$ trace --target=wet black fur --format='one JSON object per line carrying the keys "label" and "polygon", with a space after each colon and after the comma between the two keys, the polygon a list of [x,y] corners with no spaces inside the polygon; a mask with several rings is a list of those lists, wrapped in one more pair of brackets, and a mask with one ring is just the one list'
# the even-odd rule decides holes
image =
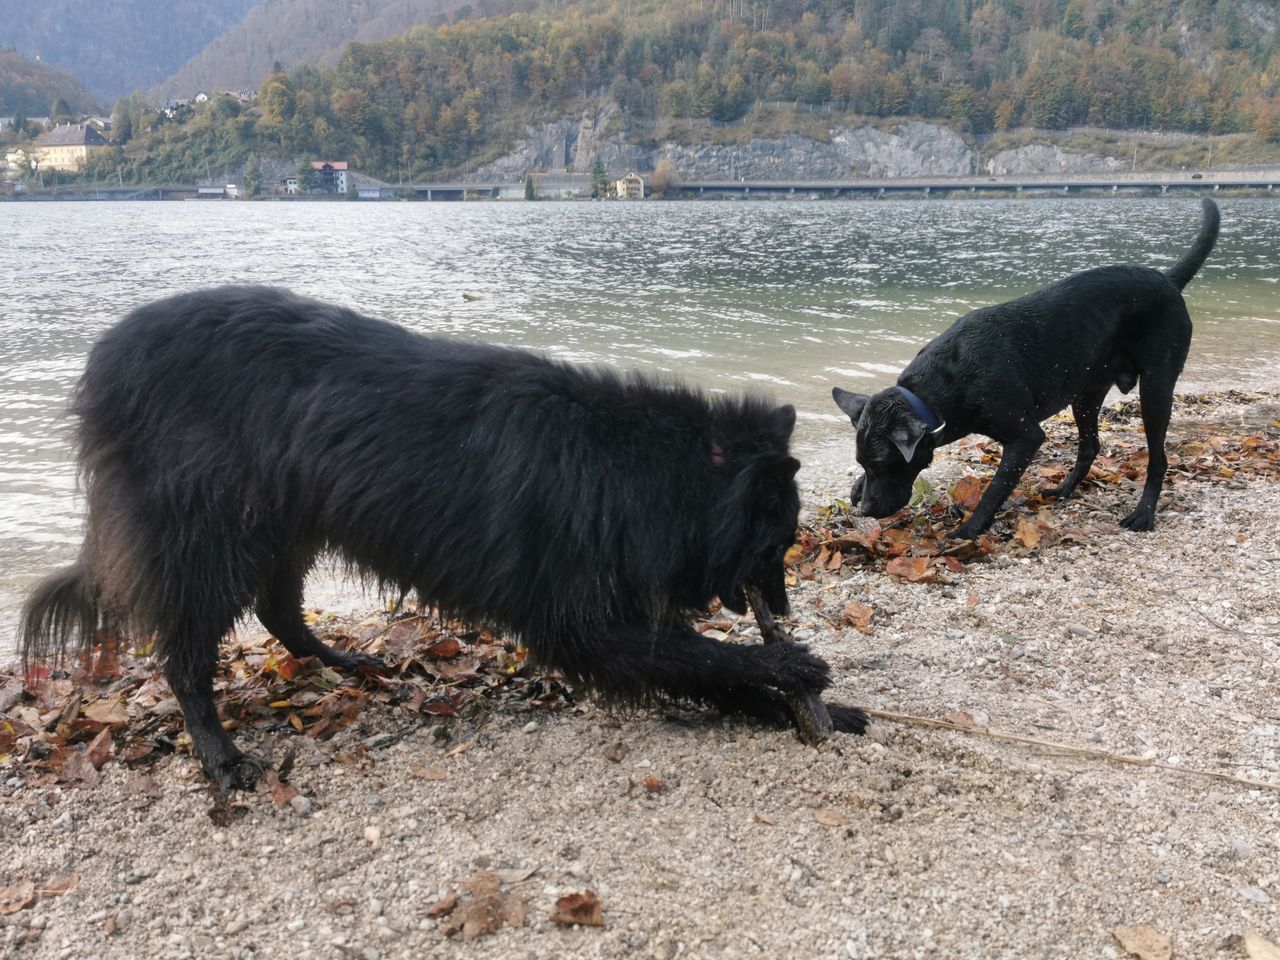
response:
{"label": "wet black fur", "polygon": [[834,388],[832,396],[856,427],[856,458],[865,471],[854,484],[852,498],[863,514],[884,518],[908,503],[915,477],[931,463],[935,448],[977,431],[1004,445],[999,469],[971,516],[949,536],[972,539],[988,527],[1045,439],[1040,423],[1070,404],[1079,430],[1077,463],[1060,486],[1044,493],[1066,498],[1086,475],[1099,450],[1098,414],[1112,385],[1127,393],[1138,384],[1149,455],[1148,472],[1139,504],[1121,523],[1130,531],[1152,530],[1167,465],[1164,443],[1172,406],[1173,390],[1188,353],[1192,326],[1181,292],[1213,249],[1220,225],[1217,205],[1205,198],[1201,228],[1190,250],[1166,272],[1135,265],[1106,266],[1081,272],[1022,297],[968,313],[923,348],[898,378],[898,384],[919,396],[946,427],[932,434],[896,386],[869,396]]}
{"label": "wet black fur", "polygon": [[[566,365],[530,352],[417,335],[397,326],[272,288],[230,287],[193,292],[140,307],[104,335],[93,350],[75,396],[80,464],[88,507],[86,538],[79,561],[36,586],[24,610],[23,647],[28,660],[91,642],[95,627],[156,638],[156,649],[207,774],[224,789],[252,784],[262,768],[235,748],[219,724],[210,686],[218,643],[249,609],[292,653],[348,668],[371,662],[327,648],[307,628],[300,611],[303,578],[319,555],[332,551],[397,595],[411,593],[455,616],[509,631],[527,645],[535,659],[618,700],[637,703],[659,695],[695,700],[771,723],[791,722],[784,695],[824,689],[829,666],[797,645],[729,645],[697,634],[686,620],[717,596],[740,610],[743,582],[758,582],[775,613],[787,609],[781,556],[794,537],[799,503],[788,446],[795,410],[750,397],[707,397],[678,385]],[[837,708],[836,726],[860,731],[861,713]]]}

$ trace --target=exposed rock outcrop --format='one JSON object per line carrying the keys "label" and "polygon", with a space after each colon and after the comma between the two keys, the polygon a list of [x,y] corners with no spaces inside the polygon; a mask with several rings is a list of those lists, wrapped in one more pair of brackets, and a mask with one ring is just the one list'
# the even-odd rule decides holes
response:
{"label": "exposed rock outcrop", "polygon": [[1033,143],[1011,149],[999,151],[986,161],[985,166],[987,172],[995,176],[1049,173],[1084,173],[1113,171],[1125,167],[1124,161],[1113,157],[1089,153],[1075,153],[1064,151],[1052,144]]}
{"label": "exposed rock outcrop", "polygon": [[946,126],[915,120],[902,121],[886,129],[865,125],[855,127],[833,126],[826,140],[795,134],[730,143],[667,141],[652,149],[627,141],[615,105],[606,104],[581,116],[529,128],[508,154],[471,172],[470,180],[518,182],[528,169],[559,170],[569,167],[585,173],[599,157],[610,177],[633,169],[646,174],[665,158],[674,164],[682,181],[715,180],[838,180],[973,175],[982,171],[995,175],[1104,172],[1124,167],[1124,159],[1090,153],[1073,153],[1049,143],[1034,143],[1002,150],[983,162],[974,146]]}

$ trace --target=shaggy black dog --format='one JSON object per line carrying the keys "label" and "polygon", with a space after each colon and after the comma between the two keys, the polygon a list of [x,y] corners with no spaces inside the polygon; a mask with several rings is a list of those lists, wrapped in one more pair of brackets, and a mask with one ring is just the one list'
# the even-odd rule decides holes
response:
{"label": "shaggy black dog", "polygon": [[[786,697],[811,694],[829,685],[829,666],[799,645],[729,645],[700,635],[686,621],[717,596],[732,609],[743,610],[743,585],[757,586],[773,612],[787,611],[782,558],[797,529],[796,461],[787,452],[795,411],[753,398],[706,397],[681,386],[564,365],[530,352],[417,335],[393,325],[271,288],[227,287],[174,297],[137,308],[94,346],[74,401],[88,510],[86,539],[79,560],[36,586],[24,610],[23,645],[28,660],[91,641],[96,627],[156,638],[156,648],[205,771],[223,790],[252,785],[263,772],[260,762],[237,751],[217,720],[211,678],[219,641],[247,609],[292,653],[347,669],[377,662],[329,649],[308,630],[300,611],[303,578],[320,554],[334,552],[400,596],[408,592],[456,617],[510,631],[526,644],[535,660],[620,701],[641,702],[659,696],[689,699],[776,725],[792,721]],[[866,718],[853,708],[834,709],[835,728],[860,733]]]}
{"label": "shaggy black dog", "polygon": [[1065,499],[1086,475],[1099,450],[1098,415],[1112,385],[1126,393],[1138,385],[1149,456],[1147,475],[1140,501],[1120,525],[1135,532],[1152,530],[1167,465],[1164,443],[1173,403],[1173,390],[1189,350],[1192,324],[1181,292],[1213,249],[1219,230],[1219,210],[1212,200],[1204,199],[1201,228],[1189,251],[1165,272],[1137,265],[1114,265],[1085,270],[1020,298],[969,312],[923,348],[899,376],[897,385],[870,396],[833,388],[834,401],[850,418],[856,431],[856,458],[865,470],[852,489],[852,500],[864,515],[885,517],[907,504],[917,475],[931,463],[935,449],[977,431],[999,441],[1003,447],[999,468],[970,517],[949,536],[962,540],[976,537],[989,526],[1045,439],[1039,423],[1070,404],[1080,433],[1077,463],[1061,485],[1045,494]]}

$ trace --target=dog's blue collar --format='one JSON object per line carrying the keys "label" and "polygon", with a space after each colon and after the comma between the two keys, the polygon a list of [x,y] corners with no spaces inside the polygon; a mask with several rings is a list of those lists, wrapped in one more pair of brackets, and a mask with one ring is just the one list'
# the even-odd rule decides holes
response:
{"label": "dog's blue collar", "polygon": [[928,431],[934,434],[941,432],[946,425],[945,421],[941,420],[919,396],[899,384],[897,387],[913,410],[925,424]]}

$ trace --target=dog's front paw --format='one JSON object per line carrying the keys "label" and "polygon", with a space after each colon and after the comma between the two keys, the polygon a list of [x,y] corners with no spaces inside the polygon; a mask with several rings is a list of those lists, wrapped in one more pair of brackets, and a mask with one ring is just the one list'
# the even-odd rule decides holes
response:
{"label": "dog's front paw", "polygon": [[252,790],[263,777],[270,766],[263,760],[251,754],[238,753],[210,769],[206,768],[206,774],[223,796],[228,796],[235,790]]}
{"label": "dog's front paw", "polygon": [[1133,532],[1148,532],[1155,529],[1155,509],[1140,505],[1120,522],[1120,526]]}
{"label": "dog's front paw", "polygon": [[837,704],[828,703],[827,708],[832,721],[833,729],[838,732],[860,735],[865,733],[869,720],[868,715],[860,709]]}
{"label": "dog's front paw", "polygon": [[770,675],[768,683],[784,693],[816,693],[826,688],[830,683],[830,668],[826,661],[808,651],[806,647],[800,644],[788,642],[772,644],[760,648],[760,659],[769,665]]}
{"label": "dog's front paw", "polygon": [[953,540],[975,540],[981,535],[982,529],[972,526],[967,522],[947,534],[947,538]]}

